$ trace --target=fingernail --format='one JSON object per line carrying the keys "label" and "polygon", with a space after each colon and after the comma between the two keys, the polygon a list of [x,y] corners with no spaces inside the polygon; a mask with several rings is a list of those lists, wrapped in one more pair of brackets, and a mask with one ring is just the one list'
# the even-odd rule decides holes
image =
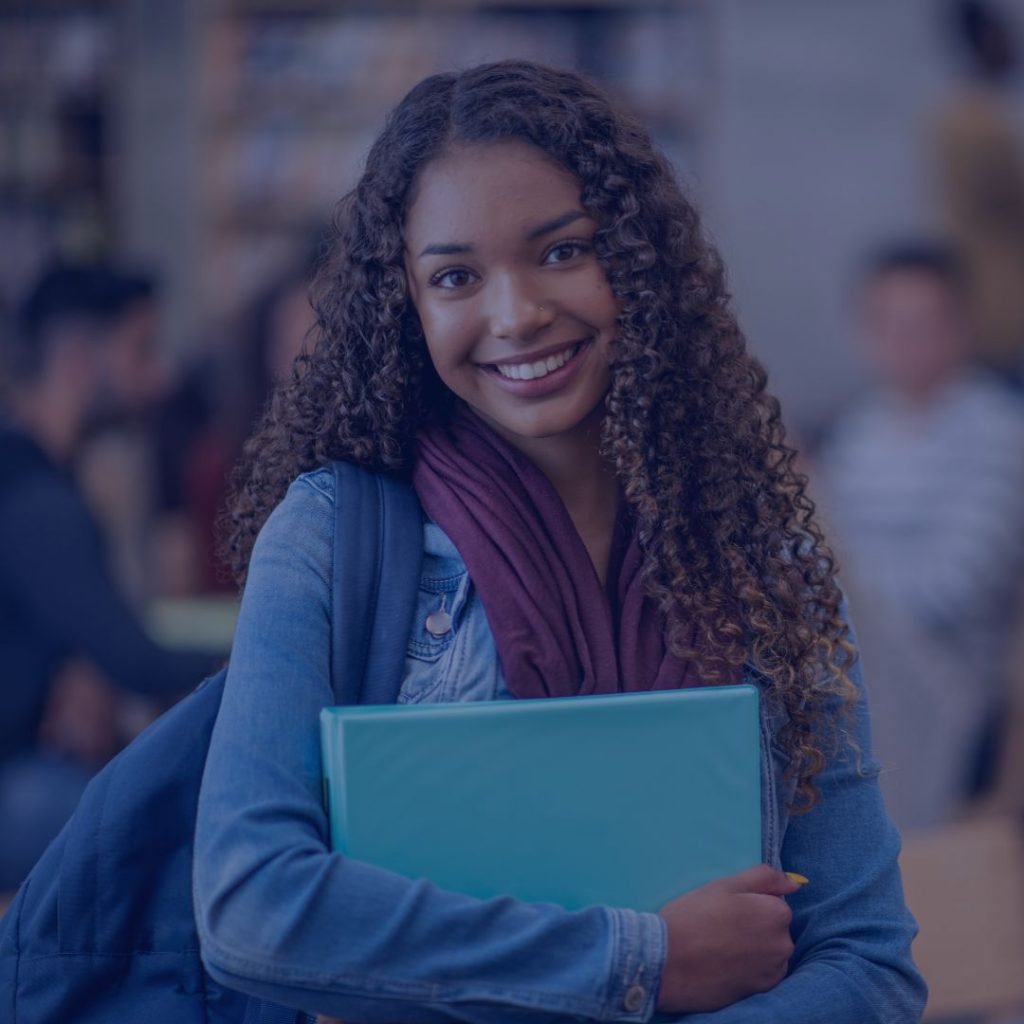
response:
{"label": "fingernail", "polygon": [[809,879],[801,874],[793,872],[785,872],[786,877],[787,877],[794,882],[800,885],[805,885],[809,883]]}

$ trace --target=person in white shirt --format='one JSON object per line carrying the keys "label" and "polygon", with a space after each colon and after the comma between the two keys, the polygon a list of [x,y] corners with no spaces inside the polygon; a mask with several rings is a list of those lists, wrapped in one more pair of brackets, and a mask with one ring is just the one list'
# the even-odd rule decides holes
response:
{"label": "person in white shirt", "polygon": [[976,763],[1005,700],[1004,670],[1024,582],[1024,402],[996,377],[973,364],[962,278],[955,255],[936,245],[916,244],[886,249],[871,262],[858,293],[858,328],[876,386],[837,422],[817,461],[816,482],[841,555],[843,576],[856,614],[875,716],[876,749],[883,766],[882,784],[893,819],[903,830],[937,825],[955,815],[971,788]]}

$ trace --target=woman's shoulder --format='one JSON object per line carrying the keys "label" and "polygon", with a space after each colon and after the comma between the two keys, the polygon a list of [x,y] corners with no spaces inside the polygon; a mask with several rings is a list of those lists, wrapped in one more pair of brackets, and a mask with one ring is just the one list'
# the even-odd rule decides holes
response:
{"label": "woman's shoulder", "polygon": [[336,481],[334,469],[331,465],[325,465],[305,472],[296,477],[289,488],[288,495],[295,491],[307,496],[309,491],[316,493],[333,505],[336,498]]}
{"label": "woman's shoulder", "polygon": [[[332,513],[338,498],[337,492],[338,482],[333,463],[301,473],[294,479],[274,513],[275,527],[286,534],[295,529],[325,527],[330,521],[325,513]],[[456,545],[446,532],[420,509],[423,519],[424,554],[434,559],[431,571],[441,571],[436,560],[443,561],[443,571],[451,575],[467,572]]]}
{"label": "woman's shoulder", "polygon": [[283,550],[295,553],[305,550],[315,551],[320,558],[329,558],[333,540],[336,494],[336,484],[332,468],[328,465],[304,472],[293,479],[280,499],[270,512],[260,529],[252,555],[257,560],[269,550]]}
{"label": "woman's shoulder", "polygon": [[[382,479],[389,479],[388,475],[364,468],[352,463],[340,462],[332,462],[299,474],[291,483],[288,494],[294,491],[303,492],[313,491],[332,504],[337,500],[339,470],[347,469],[354,472],[354,476],[376,476]],[[343,482],[354,477],[349,473],[341,472]]]}
{"label": "woman's shoulder", "polygon": [[301,473],[295,477],[282,500],[282,504],[294,505],[296,504],[325,503],[333,507],[337,500],[337,472],[335,463],[329,463]]}

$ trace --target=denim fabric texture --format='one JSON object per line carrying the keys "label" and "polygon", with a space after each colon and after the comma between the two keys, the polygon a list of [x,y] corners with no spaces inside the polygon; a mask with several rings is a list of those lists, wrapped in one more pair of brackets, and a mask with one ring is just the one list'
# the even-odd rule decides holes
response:
{"label": "denim fabric texture", "polygon": [[[327,469],[297,479],[261,531],[253,554],[222,703],[205,770],[196,825],[194,899],[204,963],[217,982],[276,1002],[362,1022],[520,1022],[581,1018],[605,1021],[679,1021],[688,1024],[749,1024],[783,1020],[790,1024],[902,1024],[919,1020],[926,992],[909,952],[916,925],[905,906],[897,861],[899,839],[882,806],[870,746],[866,705],[861,702],[852,739],[860,753],[837,757],[818,779],[821,800],[809,814],[788,815],[787,757],[775,739],[784,720],[763,700],[761,728],[763,860],[809,876],[812,883],[791,897],[795,950],[790,975],[774,989],[713,1013],[663,1016],[654,1011],[666,952],[666,929],[658,915],[600,906],[576,912],[504,898],[480,901],[331,853],[321,788],[318,712],[333,702],[329,667],[335,479]],[[426,521],[418,606],[408,640],[400,702],[487,700],[509,697],[486,616],[455,545],[436,524]]]}

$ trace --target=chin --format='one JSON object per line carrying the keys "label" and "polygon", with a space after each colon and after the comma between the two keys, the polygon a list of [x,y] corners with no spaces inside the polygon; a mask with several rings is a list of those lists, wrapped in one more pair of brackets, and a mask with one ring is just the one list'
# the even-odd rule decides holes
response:
{"label": "chin", "polygon": [[570,434],[587,425],[598,426],[604,411],[603,396],[594,403],[588,403],[582,409],[544,408],[517,410],[511,415],[494,410],[476,408],[476,412],[502,433],[528,439],[538,439],[551,438]]}

